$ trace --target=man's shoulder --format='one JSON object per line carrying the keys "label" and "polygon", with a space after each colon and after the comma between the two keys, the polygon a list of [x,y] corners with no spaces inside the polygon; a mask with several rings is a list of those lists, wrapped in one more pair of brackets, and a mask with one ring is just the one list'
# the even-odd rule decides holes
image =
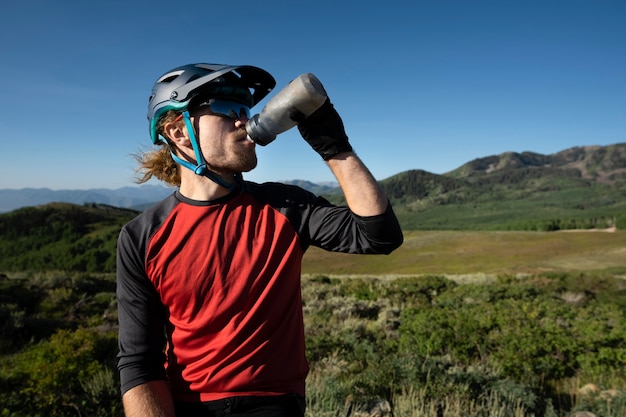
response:
{"label": "man's shoulder", "polygon": [[312,201],[317,198],[314,194],[296,185],[288,184],[277,182],[268,182],[260,183],[245,181],[244,184],[244,191],[249,193],[259,199],[287,199],[291,200],[296,199],[301,199],[305,201]]}
{"label": "man's shoulder", "polygon": [[153,227],[163,222],[164,219],[171,213],[174,208],[180,201],[176,197],[174,192],[171,195],[149,207],[127,223],[123,228],[129,230],[143,229]]}

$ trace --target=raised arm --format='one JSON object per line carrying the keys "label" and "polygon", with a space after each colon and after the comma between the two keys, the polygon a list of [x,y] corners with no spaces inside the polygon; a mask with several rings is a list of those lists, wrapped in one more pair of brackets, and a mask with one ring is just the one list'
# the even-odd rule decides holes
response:
{"label": "raised arm", "polygon": [[298,120],[298,128],[302,136],[311,146],[328,164],[339,183],[350,209],[356,214],[362,216],[374,216],[384,213],[388,207],[388,200],[378,184],[368,169],[353,151],[346,134],[342,120],[328,98],[323,105],[306,119],[301,114],[293,118]]}
{"label": "raised arm", "polygon": [[342,120],[328,99],[322,106],[307,118],[298,120],[298,128],[302,136],[327,163],[340,185],[351,213],[349,218],[334,209],[321,211],[313,223],[316,227],[311,235],[316,245],[329,250],[352,253],[389,253],[401,245],[403,238],[400,225],[390,206],[388,199],[371,173],[354,152],[345,132]]}
{"label": "raised arm", "polygon": [[388,199],[380,187],[378,183],[364,164],[354,152],[344,152],[336,155],[327,161],[328,165],[335,176],[344,194],[348,206],[352,212],[360,216],[374,216],[382,214],[387,210],[389,204]]}

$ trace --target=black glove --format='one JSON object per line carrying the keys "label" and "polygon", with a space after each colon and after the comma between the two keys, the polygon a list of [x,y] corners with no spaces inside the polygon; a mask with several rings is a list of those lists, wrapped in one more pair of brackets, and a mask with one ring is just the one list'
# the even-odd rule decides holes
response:
{"label": "black glove", "polygon": [[298,122],[298,129],[303,138],[307,141],[314,150],[320,154],[323,159],[327,161],[339,153],[344,152],[350,152],[353,150],[348,140],[342,120],[334,108],[328,97],[323,105],[314,112],[309,117],[305,117],[302,113],[298,113],[290,115],[291,119]]}

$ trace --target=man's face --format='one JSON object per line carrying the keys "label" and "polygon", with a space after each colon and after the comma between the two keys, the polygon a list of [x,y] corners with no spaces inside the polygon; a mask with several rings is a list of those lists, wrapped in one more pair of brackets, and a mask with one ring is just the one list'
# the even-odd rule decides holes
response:
{"label": "man's face", "polygon": [[192,122],[198,134],[199,143],[209,169],[217,173],[229,175],[236,173],[247,172],[255,168],[257,164],[257,158],[255,148],[255,144],[247,139],[247,133],[245,129],[245,124],[248,120],[247,116],[242,112],[238,120],[212,113],[208,107],[202,107],[193,113]]}

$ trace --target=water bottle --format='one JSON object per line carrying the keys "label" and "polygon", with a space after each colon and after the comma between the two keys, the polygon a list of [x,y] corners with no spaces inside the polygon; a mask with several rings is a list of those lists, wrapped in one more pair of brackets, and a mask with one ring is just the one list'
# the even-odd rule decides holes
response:
{"label": "water bottle", "polygon": [[311,73],[305,73],[292,80],[289,84],[268,101],[259,114],[254,115],[246,124],[248,139],[260,145],[264,146],[274,141],[277,135],[291,128],[298,123],[289,117],[298,111],[308,117],[326,101],[327,94],[321,82]]}

